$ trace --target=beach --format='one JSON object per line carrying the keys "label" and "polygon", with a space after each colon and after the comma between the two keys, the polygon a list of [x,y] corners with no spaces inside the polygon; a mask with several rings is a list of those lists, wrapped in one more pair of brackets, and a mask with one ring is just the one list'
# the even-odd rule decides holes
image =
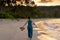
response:
{"label": "beach", "polygon": [[[60,40],[60,29],[59,31],[60,27],[60,25],[59,25],[60,23],[60,19],[32,19],[32,21],[34,21],[38,28],[36,28],[33,24],[33,36],[32,40]],[[22,27],[27,20],[28,19],[21,19],[18,21],[19,20],[14,20],[4,19],[0,19],[0,40],[28,40],[27,26],[26,24],[25,29],[26,30],[22,31],[18,28],[21,27]],[[55,29],[53,29],[45,25],[44,24],[45,21],[46,23],[56,25],[58,27]]]}

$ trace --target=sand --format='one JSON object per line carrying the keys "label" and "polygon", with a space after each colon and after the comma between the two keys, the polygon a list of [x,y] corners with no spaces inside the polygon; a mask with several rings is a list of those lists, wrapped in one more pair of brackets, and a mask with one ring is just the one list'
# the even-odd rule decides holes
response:
{"label": "sand", "polygon": [[[19,27],[22,27],[24,23],[27,21],[26,19],[22,19],[18,21],[17,20],[0,19],[0,40],[28,40],[28,34],[27,34],[27,25],[25,26],[25,30],[23,31],[20,30]],[[56,29],[53,29],[52,30],[48,27],[46,25],[43,25],[44,22],[46,22],[50,24],[54,23],[54,22],[59,23],[58,21],[60,21],[60,19],[53,19],[53,20],[55,20],[54,22],[52,22],[52,19],[49,19],[47,20],[47,19],[35,19],[33,20],[37,26],[38,28],[36,28],[34,27],[34,29],[33,29],[34,31],[33,31],[33,37],[32,40],[60,40],[60,35],[59,34],[60,34],[59,30],[60,31],[59,28]],[[41,29],[41,25],[43,25]],[[57,25],[60,26],[60,25]],[[48,22],[47,21],[48,21]],[[50,22],[51,21],[51,22]],[[42,23],[42,24],[41,23]],[[58,30],[58,31],[57,30]]]}

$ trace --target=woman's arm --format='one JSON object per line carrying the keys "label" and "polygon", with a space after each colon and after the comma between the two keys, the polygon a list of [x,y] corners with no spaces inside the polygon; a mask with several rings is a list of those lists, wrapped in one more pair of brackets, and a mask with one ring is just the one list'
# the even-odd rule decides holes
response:
{"label": "woman's arm", "polygon": [[20,26],[20,28],[22,32],[25,28],[23,27],[28,23],[26,22],[21,28]]}
{"label": "woman's arm", "polygon": [[27,22],[22,26],[23,28],[27,23]]}
{"label": "woman's arm", "polygon": [[34,24],[37,29],[37,26],[33,21],[33,26]]}

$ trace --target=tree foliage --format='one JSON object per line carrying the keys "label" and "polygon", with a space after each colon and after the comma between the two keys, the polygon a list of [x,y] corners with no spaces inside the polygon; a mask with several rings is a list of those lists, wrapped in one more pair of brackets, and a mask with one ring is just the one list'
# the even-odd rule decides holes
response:
{"label": "tree foliage", "polygon": [[[27,6],[29,5],[29,3],[32,5],[36,3],[34,1],[26,0],[0,0],[0,4],[1,6],[4,5],[4,7],[7,3],[9,7],[10,6],[13,6],[13,4],[16,6],[18,6],[16,2],[16,1],[20,1],[21,4],[18,5],[22,6],[20,5],[24,4]],[[25,2],[25,3],[22,2],[26,1]],[[25,5],[23,5],[23,6],[24,6]]]}
{"label": "tree foliage", "polygon": [[[43,6],[37,7],[38,6],[34,7],[24,6],[13,6],[15,7],[9,6],[11,7],[2,7],[0,11],[0,18],[27,18],[29,16],[32,18],[60,18],[60,7],[58,6],[52,7],[54,6],[48,7],[44,7],[46,6],[42,7]],[[4,9],[5,9],[5,10],[4,11]]]}

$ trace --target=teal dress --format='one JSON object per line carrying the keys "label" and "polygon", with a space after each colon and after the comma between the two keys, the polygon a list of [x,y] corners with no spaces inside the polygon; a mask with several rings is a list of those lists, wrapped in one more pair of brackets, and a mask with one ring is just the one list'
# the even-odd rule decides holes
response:
{"label": "teal dress", "polygon": [[28,37],[31,38],[32,38],[33,34],[33,32],[32,21],[30,20],[28,20],[28,27],[27,25],[28,33]]}

